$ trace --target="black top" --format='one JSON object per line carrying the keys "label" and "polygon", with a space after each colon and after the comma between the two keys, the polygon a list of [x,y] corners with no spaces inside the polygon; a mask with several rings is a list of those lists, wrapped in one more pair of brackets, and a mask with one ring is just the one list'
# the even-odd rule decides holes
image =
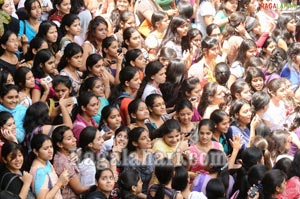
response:
{"label": "black top", "polygon": [[18,36],[19,30],[19,20],[14,17],[11,16],[11,20],[9,24],[4,24],[4,29],[5,31],[10,30],[17,34]]}
{"label": "black top", "polygon": [[0,60],[0,72],[2,68],[3,71],[3,69],[8,71],[9,72],[14,76],[16,69],[16,65],[12,64],[9,63],[1,59]]}
{"label": "black top", "polygon": [[[2,183],[0,188],[1,190],[5,189],[6,186],[10,179],[16,175],[17,174],[11,173],[4,165],[2,168],[1,166],[0,179],[0,183],[2,180]],[[18,177],[12,181],[7,190],[15,194],[15,195],[19,195],[20,192],[22,188],[23,184],[22,180]],[[6,175],[5,175],[6,173],[10,173]]]}
{"label": "black top", "polygon": [[90,190],[92,191],[88,194],[87,195],[85,198],[86,199],[111,199],[109,198],[111,197],[107,198],[105,194],[100,191],[98,191],[96,186],[93,186]]}

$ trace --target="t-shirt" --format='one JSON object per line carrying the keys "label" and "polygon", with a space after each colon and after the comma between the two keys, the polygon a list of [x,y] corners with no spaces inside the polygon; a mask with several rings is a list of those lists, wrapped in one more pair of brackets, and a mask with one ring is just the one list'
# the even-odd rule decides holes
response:
{"label": "t-shirt", "polygon": [[286,118],[286,109],[283,101],[281,101],[279,102],[279,106],[275,106],[272,102],[269,103],[269,107],[267,111],[263,114],[262,119],[267,121],[270,122],[270,128],[272,131],[285,128],[284,127],[284,126]]}
{"label": "t-shirt", "polygon": [[216,11],[214,7],[210,1],[202,1],[202,3],[200,3],[195,20],[196,27],[200,30],[203,36],[203,39],[206,35],[206,27],[207,27],[204,20],[204,17],[208,16],[212,16],[214,17],[216,15]]}
{"label": "t-shirt", "polygon": [[145,17],[143,15],[144,12],[151,10],[152,12],[160,10],[159,5],[154,1],[156,0],[137,0],[135,3],[134,12],[137,16],[138,22],[137,20],[137,25],[140,25],[145,19]]}

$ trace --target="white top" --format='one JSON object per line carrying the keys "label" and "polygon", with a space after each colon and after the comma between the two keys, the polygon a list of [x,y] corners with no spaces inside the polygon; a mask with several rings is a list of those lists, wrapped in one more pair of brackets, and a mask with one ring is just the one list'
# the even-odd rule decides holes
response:
{"label": "white top", "polygon": [[283,101],[280,101],[279,106],[275,106],[272,102],[269,103],[269,107],[267,111],[263,114],[262,119],[267,121],[270,122],[270,128],[272,131],[285,128],[284,127],[284,126],[286,119],[286,111],[285,106]]}
{"label": "white top", "polygon": [[207,199],[207,197],[201,192],[196,191],[192,191],[192,193],[191,191],[188,197],[188,199]]}
{"label": "white top", "polygon": [[158,94],[162,95],[162,94],[159,88],[154,87],[153,85],[148,83],[145,87],[143,94],[141,98],[144,102],[146,98],[146,97],[151,94]]}
{"label": "white top", "polygon": [[210,1],[203,1],[200,5],[197,12],[195,20],[196,27],[200,30],[203,35],[203,39],[206,35],[206,25],[204,21],[204,16],[213,16],[213,18],[216,14],[216,11],[214,7]]}
{"label": "white top", "polygon": [[[78,167],[80,175],[80,179],[81,185],[86,186],[90,186],[95,185],[95,178],[96,170],[96,166],[94,162],[90,157],[83,159],[78,165]],[[86,153],[85,155],[87,155]]]}

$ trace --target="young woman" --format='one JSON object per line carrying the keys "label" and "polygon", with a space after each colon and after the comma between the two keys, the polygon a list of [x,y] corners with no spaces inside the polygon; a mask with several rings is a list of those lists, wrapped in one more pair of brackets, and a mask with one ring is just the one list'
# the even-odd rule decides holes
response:
{"label": "young woman", "polygon": [[210,117],[210,118],[216,125],[216,127],[214,131],[213,130],[212,140],[218,142],[223,146],[224,151],[228,156],[229,152],[229,144],[225,135],[228,132],[230,124],[230,119],[229,114],[222,110],[217,110],[213,111]]}
{"label": "young woman", "polygon": [[78,106],[79,108],[78,113],[74,122],[73,123],[73,128],[72,130],[77,141],[78,141],[82,130],[86,127],[88,126],[97,127],[98,125],[93,118],[93,117],[97,115],[99,108],[99,102],[96,96],[91,92],[85,92],[78,96]]}
{"label": "young woman", "polygon": [[62,51],[64,51],[65,47],[70,43],[75,42],[75,37],[79,35],[81,31],[80,20],[78,16],[74,14],[66,14],[62,19],[61,25],[60,29],[61,27],[62,36],[63,36],[60,41],[59,48]]}
{"label": "young woman", "polygon": [[202,92],[202,88],[199,79],[195,77],[191,77],[186,79],[182,82],[182,84],[180,90],[179,98],[185,98],[189,100],[192,104],[193,105],[193,109],[194,115],[193,113],[192,121],[195,122],[199,121],[201,118],[197,109],[199,103],[201,98]]}
{"label": "young woman", "polygon": [[4,86],[10,84],[15,84],[13,77],[13,75],[8,71],[4,69],[2,71],[1,69],[0,78],[0,86]]}
{"label": "young woman", "polygon": [[209,150],[214,149],[223,150],[223,149],[222,145],[218,142],[214,141],[212,141],[213,132],[215,131],[215,124],[212,120],[208,119],[204,119],[202,120],[201,120],[198,127],[199,139],[198,143],[194,144],[189,147],[189,151],[192,155],[193,160],[192,158],[193,163],[191,166],[190,171],[194,173],[193,178],[195,177],[197,173],[205,171],[205,158]]}
{"label": "young woman", "polygon": [[34,159],[31,165],[30,173],[33,177],[32,189],[37,199],[49,198],[53,198],[57,199],[62,198],[60,189],[67,185],[69,181],[69,175],[68,170],[64,170],[59,177],[57,175],[50,161],[53,157],[53,147],[52,143],[51,138],[46,135],[42,134],[38,134],[33,137],[31,144],[32,151],[32,155]]}
{"label": "young woman", "polygon": [[142,186],[143,184],[142,180],[138,171],[136,170],[130,169],[132,170],[123,171],[119,177],[119,185],[121,197],[123,199],[130,199],[128,198],[134,199],[138,199],[138,194],[140,194],[142,190]]}
{"label": "young woman", "polygon": [[285,191],[286,185],[286,179],[285,181],[286,176],[283,171],[281,171],[277,169],[273,169],[271,170],[266,172],[265,175],[262,180],[261,183],[264,188],[263,189],[263,195],[265,199],[267,199],[278,198],[279,194],[283,193]]}
{"label": "young woman", "polygon": [[245,75],[245,71],[246,69],[244,65],[251,57],[255,57],[257,53],[257,49],[256,44],[253,40],[247,39],[248,40],[244,40],[241,44],[237,55],[235,60],[232,64],[230,70],[231,74],[229,79],[228,82],[229,88],[233,83],[233,82],[240,78],[243,78]]}
{"label": "young woman", "polygon": [[84,66],[89,55],[96,53],[101,55],[102,53],[102,41],[107,37],[108,31],[108,25],[104,18],[100,16],[98,16],[96,17],[90,21],[87,31],[86,41],[82,44],[83,52],[84,52],[82,57],[83,67],[81,67],[85,70]]}
{"label": "young woman", "polygon": [[287,94],[286,89],[285,81],[282,77],[278,79],[274,79],[269,82],[267,86],[268,88],[268,93],[270,94],[271,98],[269,105],[269,107],[262,117],[263,120],[266,125],[271,128],[271,130],[283,129],[284,127],[285,122],[286,118],[286,109],[283,101]]}
{"label": "young woman", "polygon": [[146,53],[147,53],[142,47],[141,35],[140,34],[137,29],[133,27],[128,27],[130,28],[126,28],[123,33],[123,40],[124,38],[123,44],[123,48],[124,46],[127,50],[136,49],[136,48],[141,49]]}
{"label": "young woman", "polygon": [[4,111],[0,112],[1,119],[0,122],[0,143],[1,148],[2,146],[5,142],[9,141],[13,142],[18,143],[16,136],[16,127],[14,119],[12,114],[6,111]]}
{"label": "young woman", "polygon": [[158,159],[165,158],[171,159],[176,162],[176,164],[182,165],[181,164],[181,159],[179,159],[179,155],[181,157],[182,153],[188,149],[188,141],[186,140],[182,140],[180,134],[181,128],[180,130],[180,125],[178,121],[174,119],[170,119],[165,122],[156,132],[157,134],[160,138],[156,139],[154,143],[152,148],[154,152],[158,155]]}
{"label": "young woman", "polygon": [[149,111],[147,106],[144,101],[143,101],[140,99],[135,99],[129,103],[128,108],[128,115],[129,113],[131,124],[130,122],[129,128],[134,129],[132,128],[138,127],[142,127],[148,130],[150,134],[150,138],[155,129],[149,123],[145,123],[145,119],[149,119]]}
{"label": "young woman", "polygon": [[100,162],[99,156],[97,156],[101,149],[104,141],[99,130],[98,131],[96,127],[87,126],[89,127],[84,128],[79,138],[79,148],[80,146],[82,150],[81,153],[81,157],[80,157],[78,166],[80,175],[80,181],[81,185],[86,186],[91,186],[96,184],[95,180],[96,168],[101,165],[96,164]]}
{"label": "young woman", "polygon": [[114,104],[118,105],[120,109],[120,113],[122,118],[122,122],[125,126],[126,125],[130,124],[130,119],[128,113],[128,106],[131,101],[135,98],[140,87],[141,82],[138,70],[135,67],[127,66],[120,71],[120,77],[119,75],[120,81],[119,79],[120,83],[116,88],[116,89],[112,94],[110,98],[110,101]]}
{"label": "young woman", "polygon": [[231,95],[233,100],[237,99],[241,99],[241,98],[246,100],[249,101],[251,100],[251,94],[249,86],[243,79],[238,79],[231,85],[230,89]]}
{"label": "young woman", "polygon": [[251,91],[249,92],[254,93],[258,91],[262,91],[264,89],[265,85],[265,76],[261,69],[260,69],[256,67],[249,67],[246,72],[245,77],[245,82],[247,82],[250,87]]}
{"label": "young woman", "polygon": [[110,86],[108,81],[104,82],[102,81],[104,80],[97,78],[99,77],[88,77],[83,83],[80,88],[80,94],[86,92],[86,91],[90,91],[94,93],[97,98],[98,96],[99,104],[100,104],[99,109],[97,115],[92,118],[99,124],[101,119],[101,112],[104,107],[110,104],[109,103],[107,99],[107,98],[110,94]]}
{"label": "young woman", "polygon": [[101,121],[99,127],[100,130],[101,128],[101,134],[103,137],[105,141],[102,148],[101,153],[104,154],[107,152],[111,151],[113,147],[115,135],[114,135],[116,130],[121,126],[121,118],[120,113],[118,108],[112,105],[107,105],[109,106],[104,107],[101,113],[102,113],[102,116]]}
{"label": "young woman", "polygon": [[54,77],[53,82],[53,87],[55,91],[55,98],[48,101],[49,111],[50,117],[53,125],[58,125],[63,123],[63,118],[62,111],[59,105],[59,101],[62,99],[66,99],[71,103],[66,108],[69,114],[72,121],[74,121],[75,120],[78,108],[77,99],[73,96],[72,95],[72,84],[70,78],[66,76],[57,75],[59,76]]}
{"label": "young woman", "polygon": [[19,104],[20,104],[28,108],[28,107],[32,105],[31,93],[32,89],[35,87],[35,80],[33,74],[29,68],[25,67],[21,67],[17,69],[14,77],[16,85],[19,86],[20,91],[19,94],[20,99],[19,100]]}
{"label": "young woman", "polygon": [[155,157],[154,153],[151,152],[151,141],[149,135],[149,133],[145,128],[141,127],[136,127],[129,132],[128,137],[128,147],[127,145],[128,153],[128,159],[126,160],[127,166],[125,166],[124,171],[135,169],[140,173],[142,184],[143,182],[141,193],[138,195],[142,198],[145,198],[151,178],[152,178],[152,174],[154,170],[155,161]]}
{"label": "young woman", "polygon": [[62,189],[61,191],[63,198],[79,198],[78,195],[87,192],[90,188],[90,186],[85,186],[81,184],[80,179],[80,174],[76,162],[77,154],[74,154],[77,148],[76,145],[76,140],[71,129],[66,126],[60,126],[54,130],[52,136],[53,145],[54,153],[53,166],[58,176],[67,168],[70,178],[67,186]]}
{"label": "young woman", "polygon": [[75,43],[69,43],[64,50],[64,53],[58,65],[58,70],[60,71],[60,75],[62,75],[69,76],[72,82],[72,88],[75,95],[77,95],[78,94],[81,83],[81,78],[82,74],[79,70],[82,65],[82,55],[83,51],[82,47]]}
{"label": "young woman", "polygon": [[25,37],[28,43],[30,43],[37,33],[39,29],[41,13],[42,13],[42,9],[40,1],[36,0],[27,0],[24,5],[26,12],[27,17],[21,18],[23,17],[19,17],[20,21],[19,22],[20,29],[19,30],[18,37],[20,37],[21,41],[25,41]]}
{"label": "young woman", "polygon": [[230,24],[230,18],[231,14],[235,12],[237,9],[238,5],[238,1],[234,0],[227,0],[223,2],[222,9],[219,10],[216,14],[214,21],[214,23],[218,25],[223,33],[224,29],[225,31],[225,27],[229,22]]}
{"label": "young woman", "polygon": [[18,38],[16,34],[17,33],[11,32],[13,31],[8,30],[1,36],[0,41],[1,46],[0,47],[0,69],[4,69],[11,73],[13,76],[15,72],[18,65],[19,66],[20,65],[19,60],[16,54],[16,53],[18,50]]}
{"label": "young woman", "polygon": [[146,98],[145,102],[147,106],[150,113],[150,115],[149,119],[146,119],[145,123],[150,123],[155,129],[159,128],[162,124],[170,118],[166,111],[166,106],[164,101],[161,95],[157,94],[151,94]]}
{"label": "young woman", "polygon": [[[269,58],[273,51],[276,47],[277,45],[275,41],[272,37],[268,37],[261,47],[262,49],[260,53],[260,57],[264,60],[267,60]],[[267,61],[263,62],[266,63],[266,62]]]}
{"label": "young woman", "polygon": [[151,33],[146,37],[145,41],[145,45],[148,50],[149,48],[148,52],[151,54],[157,55],[160,46],[163,38],[165,34],[165,30],[168,28],[169,22],[169,18],[167,14],[167,13],[160,11],[154,11],[151,18],[151,22],[153,29]]}
{"label": "young woman", "polygon": [[169,197],[167,198],[181,199],[183,198],[182,194],[177,192],[176,190],[172,189],[172,179],[174,175],[174,169],[175,171],[173,164],[166,158],[161,159],[161,164],[155,166],[155,172],[154,170],[155,175],[157,178],[159,183],[158,184],[154,184],[150,186],[148,191],[147,196],[150,199],[160,198],[164,198]]}
{"label": "young woman", "polygon": [[[55,56],[58,50],[57,42],[58,38],[58,30],[56,24],[51,21],[43,21],[40,25],[39,30],[36,36],[39,37],[40,37],[47,41],[49,49],[54,56]],[[57,61],[56,63],[58,63]]]}
{"label": "young woman", "polygon": [[217,39],[212,37],[205,37],[201,43],[201,45],[203,56],[200,61],[195,64],[192,65],[188,71],[188,76],[191,77],[195,77],[199,78],[200,82],[204,86],[206,82],[215,82],[215,78],[213,73],[215,69],[216,61],[216,60],[218,53],[219,48]]}
{"label": "young woman", "polygon": [[[32,139],[35,134],[44,134],[50,136],[51,136],[53,131],[59,125],[52,125],[51,122],[49,114],[49,109],[46,103],[42,102],[37,102],[33,104],[27,109],[26,114],[24,120],[24,128],[27,132],[26,137],[26,147],[30,147],[30,143]],[[72,101],[67,99],[60,99],[59,104],[61,111],[63,119],[63,124],[67,126],[72,127],[72,121],[66,107],[70,105]],[[32,149],[28,148],[29,153]]]}
{"label": "young woman", "polygon": [[234,179],[230,174],[229,176],[229,171],[227,167],[227,160],[226,155],[223,151],[215,149],[210,149],[207,154],[206,158],[206,166],[208,170],[208,174],[206,174],[202,173],[197,176],[194,181],[193,191],[198,191],[203,193],[206,194],[206,190],[207,184],[210,180],[211,179],[218,178],[221,180],[225,187],[226,191],[226,198],[230,198],[234,183]]}
{"label": "young woman", "polygon": [[148,62],[148,61],[141,49],[131,49],[126,52],[125,57],[126,63],[125,61],[125,66],[132,66],[138,69],[141,81],[142,81],[145,75],[144,72],[146,65]]}
{"label": "young woman", "polygon": [[182,17],[178,16],[176,16],[172,18],[169,25],[162,42],[161,46],[165,46],[171,48],[175,50],[177,55],[177,58],[181,59],[185,59],[186,58],[184,53],[183,52],[181,44],[182,38],[187,35],[188,31],[188,28],[189,24],[187,20]]}
{"label": "young woman", "polygon": [[282,14],[278,17],[278,21],[276,24],[276,28],[274,29],[274,33],[272,34],[278,46],[286,51],[288,51],[289,46],[294,43],[295,43],[296,22],[296,19],[294,15],[290,13],[284,13],[286,14]]}
{"label": "young woman", "polygon": [[60,27],[63,16],[70,13],[71,7],[71,1],[69,0],[55,0],[53,3],[53,7],[54,9],[50,12],[49,16],[49,20],[53,22],[58,26],[56,27]]}
{"label": "young woman", "polygon": [[204,87],[203,92],[201,97],[200,102],[198,106],[198,111],[200,115],[202,115],[203,118],[209,118],[212,112],[217,109],[220,109],[220,105],[225,103],[225,94],[226,90],[225,87],[222,86],[215,82],[208,82]]}
{"label": "young woman", "polygon": [[170,62],[167,68],[166,73],[166,81],[163,83],[159,85],[160,89],[163,94],[163,97],[166,103],[166,107],[170,109],[170,113],[174,107],[179,94],[180,87],[186,76],[185,69],[185,64],[182,60],[176,59]]}
{"label": "young woman", "polygon": [[33,178],[33,176],[27,172],[20,169],[22,168],[24,161],[24,157],[22,153],[23,151],[21,146],[14,142],[7,142],[2,146],[1,157],[2,155],[2,160],[4,164],[1,166],[1,170],[0,177],[2,184],[0,184],[1,191],[2,190],[4,190],[6,186],[7,187],[6,191],[8,191],[12,193],[22,199],[26,199],[28,195],[32,196],[32,193],[28,193],[30,192],[30,188]]}
{"label": "young woman", "polygon": [[156,93],[162,95],[162,94],[158,86],[166,81],[166,69],[161,62],[157,61],[153,61],[148,63],[145,70],[145,76],[142,83],[140,88],[137,94],[137,98],[140,98],[145,101],[146,97],[151,94]]}
{"label": "young woman", "polygon": [[26,112],[27,108],[19,104],[18,105],[19,97],[19,91],[17,86],[11,84],[6,86],[2,86],[0,90],[0,103],[1,101],[0,108],[0,112],[2,111],[6,111],[12,114],[16,125],[16,136],[18,143],[22,143],[25,137],[25,131],[23,125]]}
{"label": "young woman", "polygon": [[95,180],[97,181],[97,186],[93,187],[93,188],[89,194],[87,195],[86,199],[95,199],[93,198],[109,199],[110,197],[110,195],[115,185],[115,180],[114,175],[112,170],[108,168],[104,168],[106,169],[98,170],[98,171],[95,176]]}
{"label": "young woman", "polygon": [[49,47],[47,42],[44,38],[35,36],[30,43],[29,48],[27,52],[24,56],[26,64],[25,66],[29,68],[32,68],[33,64],[33,61],[35,56],[37,52],[43,49],[48,49]]}
{"label": "young woman", "polygon": [[119,44],[115,37],[113,36],[108,36],[110,37],[106,37],[102,42],[102,52],[104,59],[105,66],[106,70],[108,70],[114,78],[110,79],[110,83],[114,84],[118,84],[119,82],[119,75],[121,68],[123,60],[123,54],[119,49]]}
{"label": "young woman", "polygon": [[126,10],[127,11],[122,11],[120,14],[119,19],[117,23],[118,23],[115,27],[115,31],[114,29],[115,35],[114,33],[115,38],[119,41],[119,44],[123,44],[124,40],[123,38],[123,34],[124,30],[130,27],[135,28],[136,26],[136,21],[135,17],[136,17],[134,13]]}
{"label": "young woman", "polygon": [[201,44],[202,38],[204,38],[201,32],[197,28],[193,28],[188,31],[186,38],[184,38],[182,45],[183,46],[182,49],[184,51],[189,51],[190,53],[190,59],[187,66],[186,65],[186,70],[188,71],[191,65],[199,61],[200,61],[202,53],[201,48]]}
{"label": "young woman", "polygon": [[284,66],[281,71],[280,76],[288,79],[291,81],[293,90],[295,91],[299,84],[300,84],[299,77],[300,76],[298,71],[299,71],[300,68],[299,67],[300,62],[299,58],[300,54],[300,44],[296,42],[290,45],[287,52],[288,56],[288,61]]}
{"label": "young woman", "polygon": [[188,140],[189,142],[189,144],[193,144],[197,142],[198,141],[198,137],[197,133],[198,131],[196,122],[192,122],[192,118],[194,113],[193,110],[193,106],[191,102],[187,99],[183,99],[177,103],[175,107],[176,115],[176,119],[179,121],[181,129],[181,135],[183,140]]}
{"label": "young woman", "polygon": [[[232,122],[227,135],[226,134],[227,138],[231,138],[231,139],[238,135],[242,136],[243,146],[242,148],[244,149],[250,145],[250,141],[252,140],[255,135],[255,129],[258,123],[259,119],[260,118],[256,117],[251,121],[252,111],[250,103],[247,100],[243,99],[236,99],[232,104],[230,110],[230,115],[232,119],[233,122]],[[250,128],[249,130],[248,126],[251,122]]]}
{"label": "young woman", "polygon": [[47,49],[44,49],[39,51],[36,55],[34,59],[32,70],[33,75],[35,78],[35,86],[32,90],[32,102],[34,103],[38,101],[41,101],[46,102],[49,98],[53,98],[55,95],[54,90],[52,86],[52,78],[55,73],[55,58],[51,52]]}

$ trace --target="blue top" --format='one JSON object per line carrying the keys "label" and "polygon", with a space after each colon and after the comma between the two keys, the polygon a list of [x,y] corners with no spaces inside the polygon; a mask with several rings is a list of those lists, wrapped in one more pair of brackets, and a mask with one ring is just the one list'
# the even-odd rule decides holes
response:
{"label": "blue top", "polygon": [[282,77],[284,77],[290,80],[291,81],[293,90],[295,90],[300,83],[300,73],[293,67],[289,65],[291,64],[287,63],[286,63],[283,68],[280,75]]}
{"label": "blue top", "polygon": [[0,105],[0,112],[2,111],[6,111],[12,114],[13,115],[16,126],[16,136],[18,143],[22,143],[24,139],[25,135],[25,130],[23,126],[23,124],[27,108],[26,107],[19,104],[13,109],[9,109],[4,106],[1,103]]}
{"label": "blue top", "polygon": [[109,105],[109,103],[107,99],[103,97],[98,97],[98,99],[100,103],[100,105],[97,115],[92,118],[99,124],[101,120],[101,114],[102,110],[105,106]]}
{"label": "blue top", "polygon": [[[18,37],[20,37],[25,34],[28,39],[28,43],[30,43],[32,39],[36,36],[37,33],[35,31],[30,25],[27,20],[23,21],[21,19],[19,22],[20,29],[19,30]],[[25,31],[24,28],[24,23],[25,21]]]}
{"label": "blue top", "polygon": [[247,126],[245,129],[242,129],[234,125],[231,125],[229,129],[227,135],[226,133],[227,138],[231,138],[231,140],[234,136],[239,135],[241,135],[243,145],[242,146],[242,150],[246,148],[247,148],[247,146],[250,140],[250,130]]}

